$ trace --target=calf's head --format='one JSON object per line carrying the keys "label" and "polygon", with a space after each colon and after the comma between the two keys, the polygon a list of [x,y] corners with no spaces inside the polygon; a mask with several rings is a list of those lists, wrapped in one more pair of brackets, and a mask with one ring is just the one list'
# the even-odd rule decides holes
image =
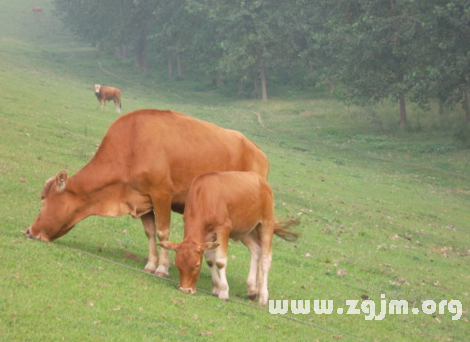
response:
{"label": "calf's head", "polygon": [[184,241],[180,243],[168,242],[163,242],[156,244],[163,248],[176,251],[174,262],[176,267],[178,268],[180,279],[179,290],[183,292],[192,294],[195,293],[195,285],[198,279],[202,265],[202,260],[204,252],[207,249],[211,250],[219,246],[219,243],[209,242],[201,244]]}
{"label": "calf's head", "polygon": [[67,175],[66,171],[62,171],[57,176],[49,178],[45,184],[41,194],[41,209],[35,221],[23,234],[29,238],[39,239],[45,241],[51,241],[60,237],[67,233],[73,227],[76,222],[74,206],[75,202],[74,195],[67,188]]}

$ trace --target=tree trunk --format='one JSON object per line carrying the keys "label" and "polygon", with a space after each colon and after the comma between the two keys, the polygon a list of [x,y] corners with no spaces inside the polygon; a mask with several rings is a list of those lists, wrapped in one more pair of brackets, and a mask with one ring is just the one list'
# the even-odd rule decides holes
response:
{"label": "tree trunk", "polygon": [[445,111],[444,104],[442,100],[438,100],[438,111],[440,116],[444,116],[445,115]]}
{"label": "tree trunk", "polygon": [[258,79],[257,75],[254,79],[254,88],[253,92],[254,98],[259,98],[259,86]]}
{"label": "tree trunk", "polygon": [[243,80],[244,79],[240,78],[238,80],[238,96],[242,96],[244,91]]}
{"label": "tree trunk", "polygon": [[400,127],[404,130],[407,124],[407,123],[406,102],[404,93],[399,95],[400,114]]}
{"label": "tree trunk", "polygon": [[176,53],[176,64],[177,68],[178,78],[183,78],[183,72],[182,70],[180,58],[180,54],[178,53]]}
{"label": "tree trunk", "polygon": [[136,62],[135,64],[137,68],[142,69],[146,72],[148,71],[147,57],[146,54],[146,37],[142,36],[139,40],[137,44],[136,51]]}
{"label": "tree trunk", "polygon": [[218,88],[220,88],[221,87],[223,83],[222,81],[222,77],[221,73],[217,71],[216,74],[215,78],[213,80],[213,84]]}
{"label": "tree trunk", "polygon": [[261,84],[261,98],[264,102],[268,100],[267,92],[266,79],[264,64],[264,59],[263,59],[261,51],[259,49],[258,53],[259,73]]}
{"label": "tree trunk", "polygon": [[173,75],[173,62],[172,64],[173,55],[171,51],[167,51],[167,61],[168,77],[171,79]]}
{"label": "tree trunk", "polygon": [[333,95],[333,93],[335,89],[335,81],[334,83],[333,79],[330,78],[328,85],[329,94],[332,95]]}
{"label": "tree trunk", "polygon": [[469,97],[469,93],[467,89],[464,89],[463,94],[463,108],[465,112],[466,120],[466,124],[469,124],[470,122],[470,106]]}

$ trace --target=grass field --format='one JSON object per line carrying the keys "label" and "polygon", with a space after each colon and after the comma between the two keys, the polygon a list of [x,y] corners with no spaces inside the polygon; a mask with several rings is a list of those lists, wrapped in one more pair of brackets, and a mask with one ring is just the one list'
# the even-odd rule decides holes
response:
{"label": "grass field", "polygon": [[[209,87],[184,81],[165,82],[157,71],[147,76],[139,74],[127,62],[118,62],[70,36],[52,17],[49,1],[2,1],[0,24],[0,341],[286,341],[469,341],[470,276],[470,153],[455,136],[464,120],[459,108],[442,117],[411,106],[407,132],[399,132],[397,106],[391,102],[365,108],[347,106],[325,94],[282,92],[266,104],[250,100],[228,99],[213,91],[197,91]],[[117,118],[110,103],[108,112],[101,112],[93,93],[93,83],[115,85],[123,91],[123,113],[142,108],[172,109],[243,132],[266,152],[271,164],[270,180],[275,193],[278,218],[300,217],[300,239],[293,244],[274,238],[274,259],[269,281],[271,299],[312,300],[311,314],[274,315],[247,300],[245,283],[249,262],[248,250],[240,243],[230,243],[228,270],[231,300],[225,303],[205,293],[211,289],[209,268],[203,268],[196,295],[190,296],[177,292],[177,270],[172,266],[169,281],[143,273],[144,262],[126,257],[126,251],[145,258],[148,245],[139,220],[130,217],[110,218],[91,217],[78,224],[69,234],[51,244],[26,239],[19,233],[32,223],[40,209],[40,194],[45,180],[66,168],[73,175],[90,159],[109,125]],[[346,300],[359,300],[359,307],[366,297],[374,301],[378,315],[382,293],[388,300],[407,300],[410,308],[420,308],[423,300],[459,300],[464,308],[460,320],[452,320],[453,313],[386,315],[383,320],[365,320],[366,314],[349,315],[336,313],[337,306],[347,310]],[[314,314],[314,299],[334,300],[335,310],[332,314]],[[182,217],[173,214],[171,240],[178,241],[182,238]],[[46,8],[43,16],[30,12],[33,4]],[[266,127],[259,125],[259,114]]]}

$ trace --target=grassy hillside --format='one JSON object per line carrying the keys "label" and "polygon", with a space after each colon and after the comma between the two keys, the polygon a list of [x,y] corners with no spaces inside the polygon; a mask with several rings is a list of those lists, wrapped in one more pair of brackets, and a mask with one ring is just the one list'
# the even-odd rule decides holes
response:
{"label": "grassy hillside", "polygon": [[[187,82],[164,82],[158,71],[142,76],[129,63],[116,61],[70,35],[53,19],[49,1],[3,1],[0,20],[0,341],[285,341],[466,341],[470,332],[468,317],[470,282],[470,155],[455,135],[463,121],[463,115],[458,109],[443,117],[411,107],[409,132],[398,132],[395,103],[386,103],[368,108],[348,107],[328,95],[287,92],[265,104],[256,101],[227,99],[212,91],[196,91],[208,87]],[[48,244],[24,239],[20,233],[34,221],[40,207],[39,196],[45,180],[64,169],[73,175],[91,158],[107,128],[117,118],[110,103],[108,112],[101,112],[93,93],[94,82],[120,87],[123,95],[123,113],[142,108],[172,109],[243,132],[267,153],[271,164],[270,181],[275,191],[277,215],[281,218],[301,217],[299,242],[289,243],[275,238],[273,267],[270,273],[270,299],[312,300],[312,312],[307,315],[274,315],[247,300],[245,283],[249,262],[248,251],[241,243],[231,243],[229,250],[228,278],[232,300],[224,303],[207,294],[211,286],[209,269],[204,267],[195,296],[182,295],[176,290],[177,272],[172,266],[169,281],[143,273],[144,262],[126,258],[126,251],[143,258],[147,255],[147,243],[140,222],[129,217],[111,218],[91,217],[78,224],[67,236]],[[376,302],[378,313],[382,293],[389,300],[407,300],[410,308],[420,308],[424,300],[460,300],[465,310],[460,320],[452,320],[452,313],[388,315],[382,320],[365,320],[365,314],[354,315],[336,314],[336,307],[347,309],[346,300],[358,300],[360,305],[367,297]],[[313,311],[313,299],[334,300],[335,313],[317,315]],[[182,237],[182,217],[173,214],[171,239],[178,242]],[[31,13],[32,5],[44,6],[44,15]]]}

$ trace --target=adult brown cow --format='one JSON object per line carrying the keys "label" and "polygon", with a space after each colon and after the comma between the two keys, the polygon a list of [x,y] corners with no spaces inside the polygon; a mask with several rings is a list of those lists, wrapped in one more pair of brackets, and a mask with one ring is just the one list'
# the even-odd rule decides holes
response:
{"label": "adult brown cow", "polygon": [[[274,234],[286,239],[296,239],[297,235],[286,230],[296,221],[281,224],[275,221],[273,195],[272,190],[266,180],[258,174],[253,172],[232,172],[211,173],[202,175],[193,180],[188,196],[184,216],[184,239],[181,243],[163,242],[157,244],[164,248],[176,251],[175,262],[180,274],[180,290],[187,293],[195,293],[195,285],[200,273],[203,254],[205,252],[207,262],[211,269],[213,288],[213,294],[224,300],[229,300],[229,288],[226,276],[227,254],[229,239],[240,240],[247,246],[251,253],[250,273],[247,280],[249,297],[253,299],[259,295],[259,303],[265,306],[268,302],[268,274],[272,260],[271,243]],[[217,272],[218,267],[220,276]]]}
{"label": "adult brown cow", "polygon": [[121,93],[119,89],[114,87],[103,86],[99,84],[94,84],[95,94],[102,108],[102,110],[106,109],[107,101],[109,101],[113,100],[115,104],[116,109],[116,113],[120,113],[121,105]]}
{"label": "adult brown cow", "polygon": [[64,170],[47,181],[42,192],[42,208],[33,225],[25,232],[26,236],[47,241],[51,241],[64,235],[78,222],[91,215],[96,215],[112,217],[128,214],[141,219],[148,237],[149,259],[145,269],[150,272],[155,272],[159,275],[168,275],[169,262],[167,250],[161,250],[159,259],[156,250],[156,234],[160,241],[166,241],[169,236],[171,209],[182,214],[191,182],[195,177],[208,172],[232,170],[253,171],[266,178],[268,173],[268,161],[264,153],[252,142],[238,132],[221,128],[213,124],[171,111],[147,110],[138,110],[119,117],[109,128],[92,160],[73,176],[69,178]]}

